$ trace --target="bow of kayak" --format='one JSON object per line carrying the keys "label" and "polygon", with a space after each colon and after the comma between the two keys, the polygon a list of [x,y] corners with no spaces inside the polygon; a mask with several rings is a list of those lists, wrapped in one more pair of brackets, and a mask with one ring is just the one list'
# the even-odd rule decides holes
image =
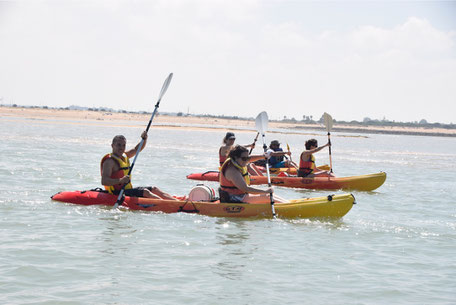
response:
{"label": "bow of kayak", "polygon": [[[175,197],[179,200],[165,200],[146,198],[130,197],[126,196],[122,206],[131,210],[140,210],[161,212],[166,213],[187,212],[216,217],[237,217],[272,218],[271,206],[270,203],[251,204],[239,203],[227,203],[183,200],[184,197]],[[310,198],[295,199],[285,203],[276,203],[274,207],[278,218],[341,218],[349,212],[355,202],[353,195],[349,194],[339,194],[329,196]],[[118,197],[104,192],[94,191],[69,191],[55,194],[50,199],[61,202],[84,205],[100,205],[113,206]]]}

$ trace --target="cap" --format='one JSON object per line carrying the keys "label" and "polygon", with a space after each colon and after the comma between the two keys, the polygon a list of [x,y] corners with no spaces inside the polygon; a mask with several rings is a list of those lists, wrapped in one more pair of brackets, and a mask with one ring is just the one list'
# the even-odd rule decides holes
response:
{"label": "cap", "polygon": [[272,142],[271,140],[270,146],[275,145],[280,145],[280,142],[277,140],[273,140]]}
{"label": "cap", "polygon": [[234,139],[236,138],[234,133],[230,132],[227,132],[225,138],[226,140],[230,139]]}

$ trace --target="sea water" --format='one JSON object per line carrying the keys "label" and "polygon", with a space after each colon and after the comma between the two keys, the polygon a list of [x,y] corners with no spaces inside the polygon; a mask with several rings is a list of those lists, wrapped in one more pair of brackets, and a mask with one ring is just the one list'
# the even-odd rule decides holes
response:
{"label": "sea water", "polygon": [[[359,175],[385,171],[388,176],[384,185],[372,192],[353,192],[357,203],[347,215],[340,220],[276,219],[250,220],[230,218],[217,218],[185,213],[168,214],[147,212],[112,211],[109,207],[72,205],[51,201],[50,196],[63,190],[87,190],[100,186],[100,158],[111,150],[110,144],[114,135],[125,134],[128,148],[138,143],[147,122],[62,121],[0,117],[0,304],[456,304],[456,138],[437,137],[336,133],[332,134],[332,165],[337,176]],[[172,194],[186,195],[198,182],[185,179],[187,174],[218,169],[218,149],[228,129],[163,128],[151,126],[147,146],[138,157],[133,173],[133,183],[137,186],[154,185]],[[287,133],[281,129],[266,133],[266,141],[279,140],[284,148],[289,144],[293,159],[297,160],[306,140],[314,136],[323,145],[328,139],[324,132]],[[286,198],[312,197],[338,193],[343,191],[316,191],[275,187],[275,193]],[[256,131],[235,131],[239,145],[252,143]],[[330,163],[326,149],[316,154],[317,164]],[[261,137],[253,153],[262,153]],[[205,182],[216,189],[216,182]]]}

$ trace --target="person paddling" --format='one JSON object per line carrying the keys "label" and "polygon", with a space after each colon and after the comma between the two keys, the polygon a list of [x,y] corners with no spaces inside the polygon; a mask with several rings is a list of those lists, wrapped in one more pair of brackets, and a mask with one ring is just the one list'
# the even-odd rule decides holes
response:
{"label": "person paddling", "polygon": [[[127,151],[126,150],[126,138],[122,135],[118,135],[113,138],[111,146],[112,148],[112,153],[106,154],[102,159],[100,164],[101,174],[101,183],[109,193],[118,195],[124,184],[125,186],[125,190],[124,194],[127,196],[160,199],[177,200],[177,199],[155,187],[139,187],[133,188],[131,181],[131,177],[127,176],[130,166],[130,160],[128,159],[135,156],[139,147],[139,143],[133,148]],[[144,140],[141,150],[142,151],[146,145],[147,139],[147,133],[145,130],[140,137]]]}
{"label": "person paddling", "polygon": [[319,147],[316,139],[309,139],[305,144],[306,150],[301,153],[298,172],[298,177],[306,177],[310,178],[318,176],[328,176],[335,177],[331,172],[319,169],[315,164],[315,157],[312,155],[317,152],[318,152],[324,148],[330,146],[330,142],[324,145]]}
{"label": "person paddling", "polygon": [[[247,167],[248,161],[253,162],[260,159],[264,159],[265,155],[249,155],[249,151],[244,146],[236,145],[234,149],[230,151],[229,156],[222,166],[220,172],[220,186],[219,190],[220,202],[235,203],[270,203],[270,194],[274,191],[272,187],[269,187],[265,189],[255,188],[250,186],[250,179]],[[275,202],[284,202],[285,200],[274,195]]]}
{"label": "person paddling", "polygon": [[277,140],[272,140],[267,151],[267,156],[269,157],[268,161],[271,168],[282,168],[291,166],[296,167],[297,167],[295,163],[288,160],[284,160],[284,157],[286,157],[286,155],[291,156],[291,152],[287,151],[288,152],[284,152],[282,148],[280,146],[280,142]]}
{"label": "person paddling", "polygon": [[[221,167],[228,157],[230,152],[235,148],[234,143],[236,138],[234,133],[232,132],[227,132],[224,138],[223,139],[223,144],[219,149],[219,163]],[[257,166],[252,163],[248,165],[248,169],[249,173],[253,175],[262,176],[261,170],[256,167]],[[255,143],[251,143],[253,144],[242,145],[243,147],[248,148],[254,149],[255,147]]]}

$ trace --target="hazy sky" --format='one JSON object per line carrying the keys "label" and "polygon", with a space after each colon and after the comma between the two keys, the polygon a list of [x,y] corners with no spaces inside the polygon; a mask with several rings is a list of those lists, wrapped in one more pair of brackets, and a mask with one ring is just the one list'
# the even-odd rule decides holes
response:
{"label": "hazy sky", "polygon": [[386,119],[400,121],[456,122],[456,1],[323,1],[237,0],[89,1],[0,1],[0,98],[3,104],[62,106],[76,105],[94,107],[104,106],[119,109],[152,111],[164,80],[171,71],[174,78],[160,106],[161,111],[253,117],[265,109],[271,118],[293,117],[299,120],[306,114],[319,119],[324,111],[339,120]]}

